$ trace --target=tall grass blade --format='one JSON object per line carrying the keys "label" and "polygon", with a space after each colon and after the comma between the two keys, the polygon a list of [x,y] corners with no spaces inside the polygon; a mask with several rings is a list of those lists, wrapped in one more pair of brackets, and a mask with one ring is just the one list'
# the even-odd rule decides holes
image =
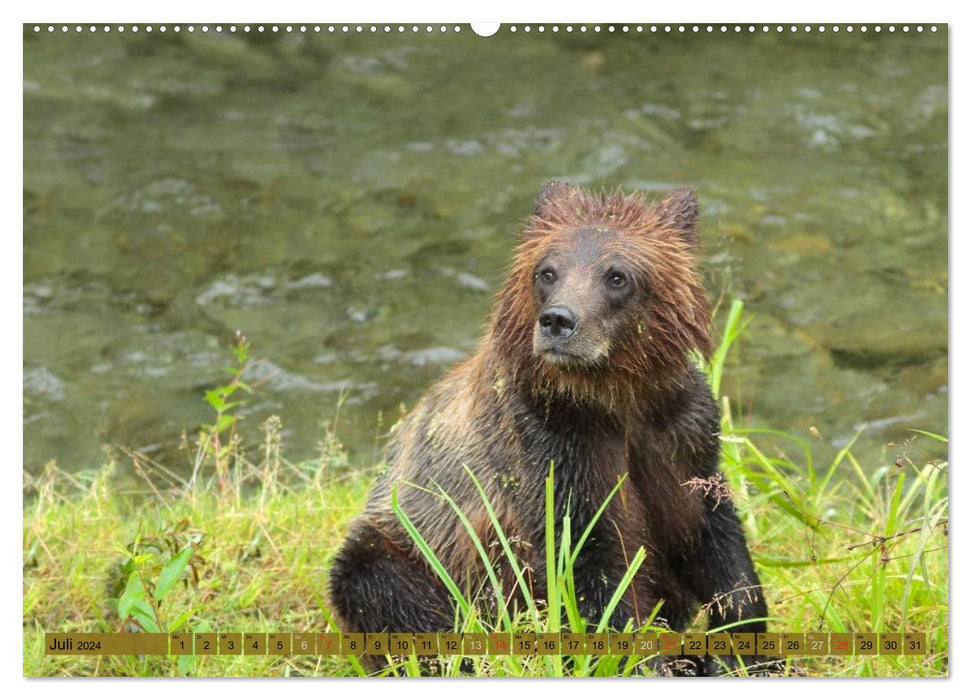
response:
{"label": "tall grass blade", "polygon": [[465,615],[469,617],[472,613],[471,606],[424,538],[401,508],[398,501],[398,484],[396,483],[392,489],[391,502],[393,511],[430,566],[445,586]]}
{"label": "tall grass blade", "polygon": [[480,496],[494,530],[499,540],[533,620],[534,625],[538,628],[540,623],[540,615],[518,559],[513,550],[490,501],[478,480],[468,466],[464,464],[464,469],[472,481]]}

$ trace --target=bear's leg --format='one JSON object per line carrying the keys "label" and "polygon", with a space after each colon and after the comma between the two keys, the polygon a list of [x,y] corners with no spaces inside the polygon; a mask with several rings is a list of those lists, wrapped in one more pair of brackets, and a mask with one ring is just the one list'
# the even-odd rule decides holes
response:
{"label": "bear's leg", "polygon": [[708,609],[710,626],[717,627],[727,624],[742,622],[731,629],[736,632],[765,632],[767,609],[759,579],[755,572],[741,524],[730,501],[719,503],[709,496],[705,502],[707,520],[696,545],[685,557],[686,571],[689,585],[696,596]]}
{"label": "bear's leg", "polygon": [[[749,553],[742,526],[730,501],[717,502],[715,495],[705,497],[706,522],[693,546],[678,557],[676,562],[685,584],[693,594],[707,609],[710,629],[733,625],[726,631],[756,633],[766,631],[767,608],[761,586]],[[743,663],[756,673],[765,657],[743,657]],[[720,657],[731,668],[738,666],[734,657]],[[717,663],[709,657],[708,669],[717,671]]]}
{"label": "bear's leg", "polygon": [[[578,611],[587,622],[587,632],[595,632],[611,599],[619,586],[625,571],[617,569],[616,562],[625,560],[620,544],[612,541],[595,530],[597,546],[582,549],[574,568],[574,579]],[[699,675],[701,663],[698,659],[657,656],[646,661],[646,668],[656,676],[692,676]],[[613,611],[607,625],[609,630],[622,631],[632,619],[635,627],[641,622],[628,596],[623,596]],[[673,622],[669,620],[673,629],[682,629],[687,623],[687,612],[682,613],[679,608]],[[657,601],[644,599],[640,604],[650,610]],[[619,668],[623,668],[627,662],[626,656],[619,660]],[[568,622],[564,613],[564,624]],[[636,580],[631,586],[638,585]]]}
{"label": "bear's leg", "polygon": [[[612,559],[609,541],[598,537],[597,546],[586,545],[578,557],[573,570],[577,608],[579,613],[587,622],[588,631],[593,633],[599,624],[610,601],[619,585],[624,572],[616,570],[616,561],[623,561],[622,554]],[[633,609],[625,597],[620,600],[614,610],[608,623],[609,628],[617,631],[623,630],[628,621],[634,617]],[[545,579],[541,589],[545,591]]]}
{"label": "bear's leg", "polygon": [[[329,587],[331,602],[343,632],[434,632],[452,630],[454,623],[454,614],[450,596],[435,574],[424,564],[413,559],[381,532],[363,521],[352,525],[350,533],[336,556],[331,569]],[[372,669],[382,664],[384,660],[375,656],[362,657]]]}
{"label": "bear's leg", "polygon": [[[597,549],[582,551],[574,568],[574,577],[578,611],[587,620],[587,632],[595,632],[610,600],[619,586],[624,573],[610,563],[624,560],[621,552],[614,558],[605,555],[609,548],[607,541],[599,540]],[[704,673],[702,660],[697,657],[680,657],[656,656],[646,660],[645,669],[658,676],[696,676]],[[609,630],[620,631],[632,620],[636,628],[640,622],[634,608],[626,595],[619,601],[610,618],[607,626]],[[664,610],[669,614],[674,613],[674,620],[666,619],[673,629],[683,629],[687,624],[687,609],[670,609],[666,604]],[[645,600],[640,602],[648,611],[654,607],[655,600]],[[621,657],[618,668],[623,668],[627,662],[626,657]],[[565,616],[564,623],[569,623]]]}

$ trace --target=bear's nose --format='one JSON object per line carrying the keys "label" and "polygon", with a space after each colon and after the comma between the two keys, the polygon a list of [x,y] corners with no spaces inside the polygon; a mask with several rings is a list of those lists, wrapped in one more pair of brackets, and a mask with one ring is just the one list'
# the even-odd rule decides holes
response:
{"label": "bear's nose", "polygon": [[542,312],[539,318],[539,323],[543,334],[549,337],[556,338],[566,338],[572,335],[576,330],[578,323],[578,318],[569,308],[561,306],[553,306]]}

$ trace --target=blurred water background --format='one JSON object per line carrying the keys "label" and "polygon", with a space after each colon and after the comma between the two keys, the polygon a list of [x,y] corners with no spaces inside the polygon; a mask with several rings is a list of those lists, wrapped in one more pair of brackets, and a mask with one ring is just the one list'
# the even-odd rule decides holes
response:
{"label": "blurred water background", "polygon": [[480,39],[465,26],[460,34],[144,34],[33,34],[24,36],[24,468],[34,474],[53,458],[67,471],[99,466],[104,444],[131,446],[177,470],[190,468],[179,438],[211,418],[202,392],[225,379],[226,345],[236,329],[244,330],[261,362],[250,378],[266,380],[244,409],[245,432],[257,440],[262,419],[281,416],[286,456],[309,460],[339,411],[338,434],[358,466],[377,461],[388,429],[439,375],[474,349],[510,257],[516,233],[543,181],[551,179],[648,191],[659,196],[674,186],[692,185],[701,195],[704,250],[712,297],[742,298],[754,317],[724,384],[745,421],[808,436],[812,425],[833,453],[867,423],[857,453],[868,459],[907,439],[909,428],[947,431],[947,46],[945,34],[763,35],[509,34]]}

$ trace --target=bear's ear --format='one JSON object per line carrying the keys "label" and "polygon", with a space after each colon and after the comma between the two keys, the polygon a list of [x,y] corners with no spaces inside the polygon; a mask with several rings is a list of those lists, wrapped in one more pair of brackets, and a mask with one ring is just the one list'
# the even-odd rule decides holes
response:
{"label": "bear's ear", "polygon": [[657,206],[660,218],[663,223],[678,232],[685,241],[692,245],[698,245],[700,241],[698,230],[698,221],[699,207],[696,193],[691,188],[680,188],[675,190]]}
{"label": "bear's ear", "polygon": [[569,184],[557,181],[546,182],[534,203],[532,214],[537,217],[542,218],[548,218],[551,210],[558,202],[569,197],[576,192],[578,188],[574,185]]}

